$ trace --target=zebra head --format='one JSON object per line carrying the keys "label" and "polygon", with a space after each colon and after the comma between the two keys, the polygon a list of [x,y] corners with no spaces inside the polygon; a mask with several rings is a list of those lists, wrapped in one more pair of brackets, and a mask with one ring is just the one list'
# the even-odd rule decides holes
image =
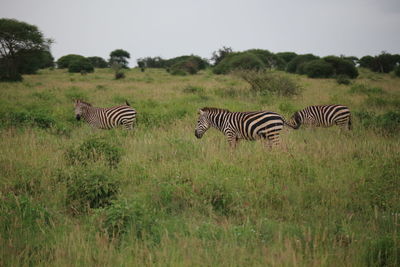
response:
{"label": "zebra head", "polygon": [[298,129],[302,123],[302,118],[300,114],[298,113],[300,112],[295,112],[287,124],[291,127],[295,129]]}
{"label": "zebra head", "polygon": [[208,113],[207,112],[200,109],[198,113],[199,115],[199,116],[196,128],[195,129],[195,136],[200,139],[203,135],[210,127],[210,122],[207,116]]}
{"label": "zebra head", "polygon": [[84,113],[84,112],[88,109],[86,108],[91,106],[91,104],[84,102],[80,100],[75,100],[75,115],[77,120],[79,121]]}

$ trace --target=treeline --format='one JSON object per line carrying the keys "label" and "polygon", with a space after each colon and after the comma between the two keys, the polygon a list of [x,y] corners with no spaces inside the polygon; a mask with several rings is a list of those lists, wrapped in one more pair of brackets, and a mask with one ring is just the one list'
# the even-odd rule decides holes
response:
{"label": "treeline", "polygon": [[[233,51],[230,47],[224,47],[213,52],[210,60],[194,55],[188,55],[167,59],[159,57],[145,57],[137,60],[138,67],[143,71],[149,68],[162,68],[174,75],[182,75],[195,74],[199,71],[210,67],[215,74],[226,74],[236,70],[257,70],[275,69],[305,75],[311,78],[334,78],[346,80],[358,77],[358,67],[367,68],[375,72],[386,73],[393,72],[400,77],[400,55],[383,52],[379,55],[375,56],[368,55],[361,58],[341,56],[333,56],[321,57],[311,54],[297,54],[293,52],[285,52],[275,53],[262,49],[254,49],[238,52]],[[71,54],[63,56],[55,62],[50,52],[50,46],[53,41],[45,38],[36,26],[12,19],[0,19],[0,81],[17,81],[22,80],[22,74],[35,74],[38,69],[55,67],[84,74],[93,72],[95,68],[114,68],[117,79],[125,76],[121,69],[128,69],[129,52],[122,49],[117,49],[111,52],[108,61],[98,56],[86,57],[81,55]]]}

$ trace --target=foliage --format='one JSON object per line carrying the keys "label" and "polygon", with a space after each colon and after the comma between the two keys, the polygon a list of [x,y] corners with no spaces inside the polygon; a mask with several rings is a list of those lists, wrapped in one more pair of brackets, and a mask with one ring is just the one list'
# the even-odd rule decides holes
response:
{"label": "foliage", "polygon": [[222,48],[217,51],[214,51],[212,54],[211,61],[213,62],[213,66],[215,66],[219,64],[226,56],[233,52],[232,48],[231,47],[227,47],[223,46]]}
{"label": "foliage", "polygon": [[362,111],[360,112],[356,112],[355,114],[359,119],[362,125],[366,128],[370,128],[384,135],[388,136],[392,136],[397,135],[400,131],[400,113],[395,111],[389,111],[385,113],[380,115],[376,115],[375,113],[371,112]]}
{"label": "foliage", "polygon": [[166,61],[164,66],[168,68],[170,73],[174,75],[178,75],[195,74],[200,70],[204,69],[208,66],[208,62],[200,57],[198,56],[190,55],[192,56],[183,56],[170,59]]}
{"label": "foliage", "polygon": [[70,55],[66,55],[59,58],[56,63],[58,68],[60,69],[69,68],[69,67],[72,63],[76,61],[83,60],[84,58],[83,56],[74,54],[68,54]]}
{"label": "foliage", "polygon": [[312,54],[305,54],[303,55],[298,55],[291,60],[287,65],[286,71],[290,73],[304,74],[304,66],[306,62],[313,60],[318,59],[318,57]]}
{"label": "foliage", "polygon": [[322,59],[317,59],[306,62],[304,66],[304,71],[307,76],[311,78],[328,78],[332,76],[334,72],[334,67],[329,63]]}
{"label": "foliage", "polygon": [[128,68],[128,59],[130,59],[130,53],[122,49],[117,49],[113,51],[110,54],[109,64],[112,66],[112,65],[117,64],[121,66],[123,68]]}
{"label": "foliage", "polygon": [[274,68],[282,70],[284,69],[285,63],[283,59],[267,50],[259,49],[251,49],[244,52],[247,52],[252,53],[258,57],[263,63],[267,69],[272,69]]}
{"label": "foliage", "polygon": [[394,68],[394,72],[397,77],[400,77],[400,65],[399,65]]}
{"label": "foliage", "polygon": [[384,52],[380,53],[382,54],[373,57],[371,56],[366,56],[361,58],[360,61],[360,66],[363,67],[368,68],[373,71],[375,72],[386,73],[393,71],[396,66],[396,65],[400,64],[400,55],[395,54],[391,54]]}
{"label": "foliage", "polygon": [[339,74],[341,75],[337,75],[336,80],[336,81],[338,84],[349,85],[351,82],[349,76],[348,76],[344,74]]}
{"label": "foliage", "polygon": [[139,67],[150,68],[165,68],[166,66],[166,60],[165,60],[160,57],[153,57],[155,58],[150,57],[146,57],[144,58],[139,58],[137,61]]}
{"label": "foliage", "polygon": [[358,73],[357,69],[352,62],[345,59],[334,56],[327,56],[329,57],[324,57],[323,60],[324,60],[332,65],[334,69],[334,74],[335,76],[340,75],[346,75],[350,78],[353,79],[357,77]]}
{"label": "foliage", "polygon": [[78,58],[71,61],[68,67],[68,72],[73,73],[80,73],[84,72],[85,73],[89,73],[94,71],[94,68],[89,59],[82,57],[83,58]]}
{"label": "foliage", "polygon": [[290,96],[299,94],[301,89],[299,85],[293,80],[289,77],[281,74],[268,71],[260,71],[244,70],[236,71],[234,74],[249,83],[253,92],[258,92],[263,94],[267,94],[271,93],[283,96]]}
{"label": "foliage", "polygon": [[87,58],[90,62],[93,67],[96,68],[106,68],[108,67],[108,63],[103,58],[96,56],[92,56],[94,57],[87,57]]}
{"label": "foliage", "polygon": [[25,51],[20,51],[17,53],[18,61],[18,68],[20,73],[23,74],[35,74],[39,69],[48,68],[54,67],[54,59],[49,51],[35,50],[29,50],[27,51],[23,50]]}
{"label": "foliage", "polygon": [[119,192],[119,184],[107,170],[88,168],[90,169],[77,169],[66,177],[67,192],[66,195],[66,205],[74,214],[78,214],[87,212],[91,209],[96,209],[105,207],[111,204],[112,200],[116,199],[117,195]]}
{"label": "foliage", "polygon": [[359,62],[360,67],[367,68],[369,68],[370,69],[374,60],[374,57],[368,55],[366,56],[365,56],[361,58],[360,58],[358,62]]}
{"label": "foliage", "polygon": [[379,237],[369,242],[364,258],[366,264],[369,266],[398,266],[400,263],[400,245],[398,241],[398,237],[388,236],[382,236],[384,237]]}
{"label": "foliage", "polygon": [[[9,19],[1,18],[0,23],[0,81],[18,81],[22,80],[21,74],[28,69],[32,74],[43,64],[44,59],[33,62],[32,55],[36,51],[48,51],[49,47],[52,42],[50,39],[45,39],[43,35],[36,26],[13,19]],[[28,66],[32,64],[33,66]]]}
{"label": "foliage", "polygon": [[261,59],[260,59],[254,54],[250,52],[234,52],[236,53],[231,53],[227,56],[217,65],[213,69],[214,74],[226,74],[234,70],[239,70],[241,69],[246,70],[260,70],[265,68],[265,66]]}
{"label": "foliage", "polygon": [[115,145],[111,144],[104,138],[93,137],[85,140],[83,143],[76,147],[69,148],[65,154],[65,157],[69,165],[81,165],[86,166],[95,162],[101,161],[105,163],[110,167],[116,168],[121,159],[122,155],[121,149]]}

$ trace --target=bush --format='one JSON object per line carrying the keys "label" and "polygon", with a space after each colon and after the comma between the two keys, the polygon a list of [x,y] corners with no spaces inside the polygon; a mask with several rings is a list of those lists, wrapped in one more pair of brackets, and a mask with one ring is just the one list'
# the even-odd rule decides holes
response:
{"label": "bush", "polygon": [[371,112],[360,111],[362,112],[355,112],[355,116],[359,119],[362,126],[366,128],[370,128],[384,135],[391,136],[399,134],[400,130],[400,113],[394,111],[390,111],[385,113],[381,115],[376,115]]}
{"label": "bush", "polygon": [[120,79],[124,79],[125,77],[125,73],[122,71],[116,71],[115,74],[115,78],[116,80]]}
{"label": "bush", "polygon": [[116,168],[121,159],[122,154],[121,149],[113,145],[106,141],[106,140],[94,137],[95,138],[90,138],[84,141],[80,146],[71,148],[65,153],[65,157],[69,165],[81,165],[85,166],[91,163],[100,161],[104,161],[109,167]]}
{"label": "bush", "polygon": [[103,58],[95,56],[93,57],[89,57],[87,58],[90,62],[94,68],[107,68],[108,66],[108,64]]}
{"label": "bush", "polygon": [[260,59],[254,54],[250,52],[240,52],[236,53],[232,53],[225,57],[219,64],[214,67],[213,72],[216,74],[226,74],[234,70],[260,70],[265,68],[265,66],[261,59]]}
{"label": "bush", "polygon": [[358,71],[357,69],[351,61],[341,58],[334,56],[329,56],[322,59],[324,60],[332,65],[334,69],[334,76],[343,75],[341,74],[346,75],[350,78],[353,79],[357,77],[358,75]]}
{"label": "bush", "polygon": [[399,65],[397,66],[396,66],[394,70],[394,74],[398,77],[400,77],[400,65]]}
{"label": "bush", "polygon": [[85,57],[82,57],[84,56],[74,54],[71,54],[64,56],[58,59],[57,62],[57,66],[59,69],[68,68],[70,64],[74,61],[79,60]]}
{"label": "bush", "polygon": [[153,239],[159,240],[159,234],[154,230],[157,222],[152,211],[139,201],[135,200],[120,199],[113,201],[111,205],[99,211],[99,214],[102,218],[101,229],[107,233],[110,239],[115,238],[121,238],[125,234],[133,230],[136,238],[141,239],[143,238],[145,233],[153,237]]}
{"label": "bush", "polygon": [[196,74],[199,70],[203,70],[204,69],[209,65],[207,61],[198,56],[190,55],[192,56],[183,56],[170,59],[165,61],[164,65],[168,69],[171,74],[176,75]]}
{"label": "bush", "polygon": [[279,95],[288,96],[299,94],[301,89],[300,87],[294,80],[287,76],[272,72],[268,71],[260,71],[242,70],[240,71],[236,71],[234,74],[249,83],[253,92],[258,92],[263,94],[267,94],[271,93]]}
{"label": "bush", "polygon": [[286,71],[291,73],[304,74],[304,63],[313,60],[320,58],[316,56],[311,54],[306,54],[304,55],[299,55],[292,59],[287,65]]}
{"label": "bush", "polygon": [[81,72],[89,73],[94,71],[94,67],[93,66],[87,58],[81,58],[71,61],[68,67],[68,71],[71,73],[83,73]]}
{"label": "bush", "polygon": [[84,213],[92,209],[101,208],[111,204],[111,201],[114,200],[119,192],[119,184],[106,170],[94,169],[79,169],[67,177],[67,185],[66,206],[75,214]]}
{"label": "bush", "polygon": [[334,70],[333,66],[329,63],[321,59],[315,59],[317,60],[312,60],[305,63],[304,64],[304,71],[307,76],[311,78],[327,78],[331,77],[334,72]]}
{"label": "bush", "polygon": [[350,79],[347,75],[341,74],[336,77],[336,82],[339,84],[349,85],[351,83]]}

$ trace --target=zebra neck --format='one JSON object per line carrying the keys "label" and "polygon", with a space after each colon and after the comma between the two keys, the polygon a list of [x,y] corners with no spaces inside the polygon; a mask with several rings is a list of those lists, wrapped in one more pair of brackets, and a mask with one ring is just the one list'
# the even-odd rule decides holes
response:
{"label": "zebra neck", "polygon": [[92,118],[96,108],[92,107],[88,107],[90,106],[86,107],[85,108],[82,113],[82,115],[83,119],[87,122],[90,122],[91,120],[91,116]]}
{"label": "zebra neck", "polygon": [[221,131],[223,131],[223,130],[226,126],[227,121],[226,117],[228,113],[221,113],[217,114],[210,114],[210,117],[209,117],[211,125],[212,126],[217,129]]}

